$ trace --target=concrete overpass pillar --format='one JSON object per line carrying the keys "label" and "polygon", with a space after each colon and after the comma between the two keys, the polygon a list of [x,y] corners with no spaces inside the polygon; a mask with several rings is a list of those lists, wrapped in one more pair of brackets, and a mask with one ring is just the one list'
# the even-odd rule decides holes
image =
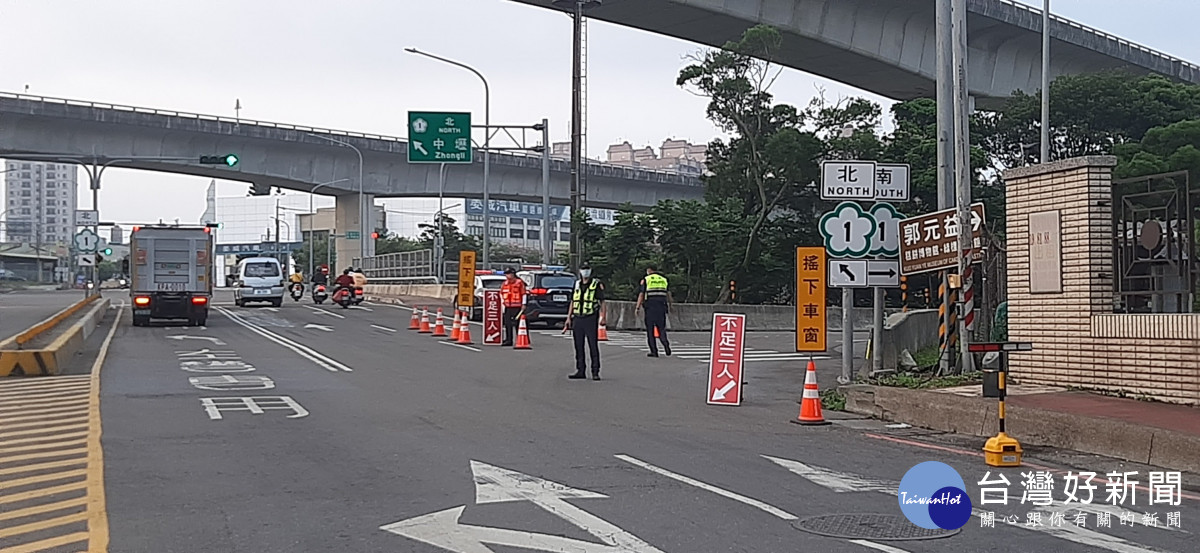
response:
{"label": "concrete overpass pillar", "polygon": [[[346,195],[340,195],[336,197],[335,211],[335,227],[338,237],[335,244],[336,262],[336,274],[340,272],[351,265],[353,259],[361,257],[360,250],[362,242],[366,242],[368,256],[374,255],[374,242],[370,237],[370,233],[380,225],[375,221],[366,227],[366,235],[361,235],[361,213],[359,207],[359,195],[355,193]],[[365,195],[363,203],[369,205],[374,203],[373,195]],[[346,238],[348,233],[360,233],[358,238]]]}

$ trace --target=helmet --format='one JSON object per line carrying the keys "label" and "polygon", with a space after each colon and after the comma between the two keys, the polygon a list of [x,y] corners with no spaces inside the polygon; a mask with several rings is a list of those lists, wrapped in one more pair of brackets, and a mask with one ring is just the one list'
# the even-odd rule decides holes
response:
{"label": "helmet", "polygon": [[346,268],[343,273],[345,275],[347,275],[352,272],[352,268]]}

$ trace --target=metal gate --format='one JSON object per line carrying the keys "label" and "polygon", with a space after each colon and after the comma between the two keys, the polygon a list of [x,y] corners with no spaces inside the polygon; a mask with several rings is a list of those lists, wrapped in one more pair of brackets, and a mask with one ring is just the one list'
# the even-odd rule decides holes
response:
{"label": "metal gate", "polygon": [[1118,313],[1197,313],[1197,279],[1200,269],[1197,265],[1197,210],[1200,206],[1200,190],[1191,189],[1188,171],[1181,171],[1113,181],[1114,263],[1114,311]]}

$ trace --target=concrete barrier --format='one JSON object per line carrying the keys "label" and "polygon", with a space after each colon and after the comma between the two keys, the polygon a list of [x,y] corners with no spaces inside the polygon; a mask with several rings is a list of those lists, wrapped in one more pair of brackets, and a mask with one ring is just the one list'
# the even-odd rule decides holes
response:
{"label": "concrete barrier", "polygon": [[457,287],[453,285],[407,284],[381,284],[375,285],[367,284],[364,291],[366,295],[377,297],[416,297],[433,298],[441,300],[453,300],[457,293]]}
{"label": "concrete barrier", "polygon": [[906,349],[913,355],[921,350],[938,344],[938,313],[936,309],[923,309],[893,314],[886,319],[882,338],[882,345],[879,351],[882,358],[883,369],[897,370],[900,352]]}
{"label": "concrete barrier", "polygon": [[[677,303],[672,305],[668,318],[668,329],[682,331],[711,331],[714,312],[746,314],[746,331],[796,331],[795,307],[782,305],[704,304]],[[644,315],[635,312],[635,302],[621,301],[608,301],[607,306],[607,328],[611,330],[645,330]],[[852,321],[854,330],[866,330],[872,328],[872,310],[868,308],[853,308]],[[828,330],[840,331],[842,327],[842,309],[838,307],[827,307]]]}
{"label": "concrete barrier", "polygon": [[0,345],[0,377],[37,376],[47,376],[60,374],[67,361],[80,351],[108,309],[110,302],[107,298],[80,303],[91,305],[81,319],[62,330],[52,342],[44,347],[38,347],[22,349],[5,349],[7,344],[16,344],[14,339]]}

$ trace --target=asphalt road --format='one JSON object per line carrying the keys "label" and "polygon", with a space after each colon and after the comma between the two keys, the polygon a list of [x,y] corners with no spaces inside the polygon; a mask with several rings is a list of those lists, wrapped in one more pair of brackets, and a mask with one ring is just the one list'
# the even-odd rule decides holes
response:
{"label": "asphalt road", "polygon": [[26,330],[83,298],[83,290],[69,290],[65,291],[17,291],[0,295],[0,340],[7,339]]}
{"label": "asphalt road", "polygon": [[[992,470],[1010,480],[1008,505],[980,505],[979,483],[987,470],[975,444],[963,445],[872,421],[844,420],[823,427],[788,424],[798,415],[803,363],[757,362],[748,364],[744,404],[734,407],[705,405],[706,364],[682,353],[708,343],[700,334],[676,336],[676,356],[649,359],[635,346],[640,337],[617,332],[603,349],[602,381],[566,379],[574,361],[570,342],[555,331],[532,331],[532,351],[480,345],[481,327],[473,326],[474,347],[461,347],[407,330],[411,312],[401,307],[373,304],[354,309],[288,302],[281,308],[237,308],[223,295],[204,329],[169,326],[134,328],[126,322],[118,329],[101,376],[102,443],[111,552],[354,552],[512,551],[651,552],[694,553],[738,551],[768,552],[1099,551],[1192,551],[1200,517],[1195,491],[1178,506],[1146,506],[1147,492],[1137,491],[1135,526],[1119,525],[1122,508],[1106,506],[1103,483],[1091,508],[1112,513],[1111,528],[1076,527],[1073,509],[1063,525],[1051,525],[1063,498],[1061,478],[1055,480],[1055,508],[1020,504],[1022,469]],[[926,461],[942,461],[958,471],[976,508],[997,513],[996,529],[973,517],[959,533],[938,539],[888,541],[915,529],[901,514],[895,488],[910,467]],[[798,527],[837,533],[853,526],[858,514],[899,520],[893,533],[875,524],[876,536],[856,539],[819,535]],[[1057,470],[1139,470],[1126,463],[1097,458],[1075,468],[1029,456],[1025,461]],[[1045,525],[1032,528],[1004,524],[1006,514],[1021,518],[1039,508]],[[1181,512],[1181,529],[1164,529],[1168,512]],[[1159,528],[1144,527],[1140,511],[1157,512]],[[832,374],[824,370],[821,386],[833,385]]]}

